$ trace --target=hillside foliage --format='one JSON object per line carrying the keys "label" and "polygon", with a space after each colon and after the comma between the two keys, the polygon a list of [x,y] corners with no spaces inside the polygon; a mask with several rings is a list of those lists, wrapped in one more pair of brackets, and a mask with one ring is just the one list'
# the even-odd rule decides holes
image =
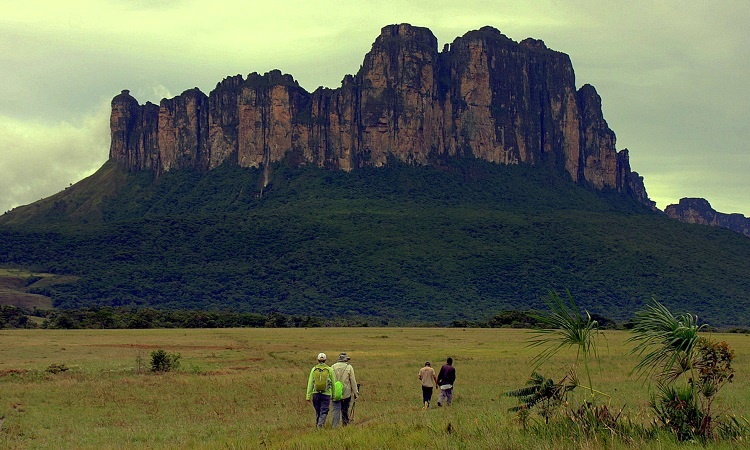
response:
{"label": "hillside foliage", "polygon": [[117,193],[103,199],[91,220],[76,220],[66,213],[65,198],[22,225],[0,226],[0,264],[59,274],[75,275],[77,281],[44,287],[37,292],[51,297],[59,309],[101,306],[218,311],[339,318],[355,317],[379,320],[381,324],[411,324],[487,320],[501,311],[540,309],[549,290],[570,291],[582,309],[619,321],[628,321],[634,311],[654,297],[675,311],[689,311],[717,326],[748,326],[750,317],[750,240],[729,231],[673,221],[615,192],[590,190],[543,166],[502,166],[470,159],[457,159],[424,168],[395,163],[347,172],[279,164],[273,167],[271,184],[260,194],[261,170],[224,166],[208,172],[175,171],[156,177],[147,172],[127,174]]}

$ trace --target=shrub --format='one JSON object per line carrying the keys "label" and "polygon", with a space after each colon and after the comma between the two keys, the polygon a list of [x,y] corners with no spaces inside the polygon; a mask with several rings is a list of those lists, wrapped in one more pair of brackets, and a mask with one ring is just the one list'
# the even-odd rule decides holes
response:
{"label": "shrub", "polygon": [[697,439],[703,442],[716,438],[743,439],[749,427],[733,417],[719,417],[712,413],[712,404],[716,395],[735,375],[731,364],[735,353],[725,342],[717,342],[700,335],[707,327],[699,324],[696,316],[686,314],[676,317],[664,306],[655,301],[644,310],[637,312],[632,328],[633,336],[628,340],[636,344],[631,353],[638,354],[642,359],[633,370],[643,377],[654,377],[659,392],[651,398],[650,406],[656,416],[653,429],[632,423],[629,419],[621,420],[622,409],[615,411],[608,405],[586,401],[577,406],[567,403],[567,393],[580,386],[576,375],[579,358],[583,360],[592,400],[597,391],[592,388],[587,361],[589,353],[596,356],[595,338],[599,330],[598,321],[588,314],[582,315],[578,310],[570,293],[566,303],[552,290],[548,303],[551,313],[534,315],[543,328],[531,332],[535,335],[529,345],[546,347],[533,359],[537,366],[564,347],[577,347],[575,364],[559,384],[534,371],[525,387],[504,394],[518,398],[519,405],[509,409],[518,413],[519,422],[527,429],[530,410],[535,407],[544,419],[542,431],[587,439],[609,436],[618,436],[627,441],[635,436],[651,440],[661,429],[671,433],[680,441]]}
{"label": "shrub", "polygon": [[167,372],[178,368],[179,366],[180,353],[168,353],[162,349],[151,352],[151,372]]}
{"label": "shrub", "polygon": [[598,322],[587,312],[585,316],[580,312],[571,294],[567,292],[567,302],[561,298],[557,292],[550,290],[549,297],[545,302],[550,309],[550,313],[536,313],[532,315],[542,328],[533,331],[534,337],[530,342],[531,347],[546,347],[534,359],[537,368],[560,350],[567,347],[573,347],[577,349],[575,362],[571,371],[573,379],[577,380],[577,370],[579,362],[579,358],[582,359],[589,386],[582,386],[591,392],[593,398],[598,391],[593,388],[588,363],[590,354],[598,360],[596,339],[600,334]]}
{"label": "shrub", "polygon": [[53,374],[57,374],[69,370],[67,366],[63,363],[64,364],[52,364],[45,369],[45,372]]}
{"label": "shrub", "polygon": [[697,317],[687,314],[676,317],[664,306],[655,301],[644,310],[637,313],[631,341],[637,343],[633,351],[643,358],[635,369],[643,376],[655,376],[659,394],[652,399],[651,405],[663,427],[673,433],[681,441],[697,438],[704,439],[714,438],[714,429],[720,422],[712,413],[712,404],[716,395],[724,385],[732,381],[734,374],[731,365],[735,352],[724,342],[716,342],[698,335],[706,326],[698,324]]}

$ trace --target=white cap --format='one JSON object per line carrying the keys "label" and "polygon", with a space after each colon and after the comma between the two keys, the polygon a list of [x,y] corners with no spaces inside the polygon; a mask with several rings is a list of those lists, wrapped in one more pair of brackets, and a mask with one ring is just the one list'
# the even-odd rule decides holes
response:
{"label": "white cap", "polygon": [[317,358],[320,362],[321,361],[327,360],[327,357],[325,353],[319,353]]}

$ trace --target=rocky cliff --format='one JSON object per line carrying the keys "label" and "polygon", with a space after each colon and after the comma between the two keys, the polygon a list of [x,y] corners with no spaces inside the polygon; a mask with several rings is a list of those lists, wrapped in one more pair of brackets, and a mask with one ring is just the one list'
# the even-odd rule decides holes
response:
{"label": "rocky cliff", "polygon": [[668,205],[665,209],[665,213],[670,217],[688,223],[700,224],[725,228],[743,234],[750,238],[750,219],[741,214],[727,214],[715,211],[711,206],[708,201],[702,198],[681,198],[678,204]]}
{"label": "rocky cliff", "polygon": [[469,156],[503,164],[552,164],[567,172],[574,181],[601,189],[611,188],[652,206],[641,177],[630,169],[627,150],[616,151],[614,134],[602,115],[601,98],[590,84],[576,90],[574,71],[568,55],[548,49],[542,41],[530,39],[517,43],[490,27],[469,32],[438,51],[436,38],[429,29],[403,24],[383,27],[356,76],[346,75],[338,89],[320,88],[309,94],[293,78],[278,71],[225,78],[207,96],[196,88],[164,101],[158,106],[148,103],[141,105],[125,90],[112,100],[110,158],[132,171],[149,170],[159,173],[178,168],[210,169],[226,163],[249,167],[267,167],[270,163],[284,159],[294,164],[311,164],[332,169],[350,170],[367,165],[382,166],[391,158],[414,164],[427,164],[440,157]]}

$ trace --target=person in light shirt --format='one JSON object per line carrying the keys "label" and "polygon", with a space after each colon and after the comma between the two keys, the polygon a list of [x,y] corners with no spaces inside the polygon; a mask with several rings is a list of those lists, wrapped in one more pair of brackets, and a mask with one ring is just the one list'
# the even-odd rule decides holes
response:
{"label": "person in light shirt", "polygon": [[343,383],[343,390],[342,397],[339,401],[333,400],[333,413],[332,424],[333,428],[337,428],[340,420],[345,427],[350,423],[349,410],[352,399],[356,399],[359,396],[358,387],[353,366],[349,362],[351,359],[346,352],[341,352],[336,363],[331,366],[334,371],[335,379]]}
{"label": "person in light shirt", "polygon": [[420,369],[418,377],[421,381],[423,398],[424,405],[423,410],[429,408],[433,390],[437,385],[437,380],[435,372],[429,361],[426,361],[424,367]]}

